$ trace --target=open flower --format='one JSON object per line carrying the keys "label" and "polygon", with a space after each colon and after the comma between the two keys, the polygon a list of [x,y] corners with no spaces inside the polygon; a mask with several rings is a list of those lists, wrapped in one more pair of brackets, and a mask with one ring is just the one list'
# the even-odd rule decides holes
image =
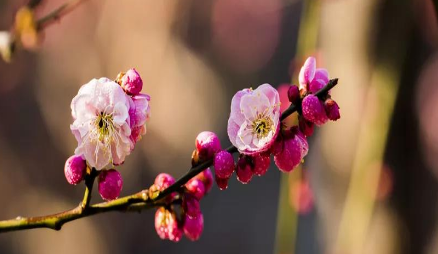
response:
{"label": "open flower", "polygon": [[232,99],[230,116],[228,122],[228,135],[232,144],[237,147],[240,153],[246,154],[250,155],[268,150],[274,141],[279,129],[280,105],[280,101],[278,91],[268,84],[263,84],[254,90],[250,89],[245,89],[236,93]]}
{"label": "open flower", "polygon": [[131,139],[131,124],[130,109],[134,102],[123,90],[118,84],[106,78],[94,79],[81,87],[78,93],[73,99],[71,104],[72,114],[74,121],[70,127],[78,142],[78,146],[75,151],[75,154],[84,156],[89,165],[98,169],[102,169],[110,163],[117,165],[123,163],[127,155],[129,155],[133,147],[133,142]]}

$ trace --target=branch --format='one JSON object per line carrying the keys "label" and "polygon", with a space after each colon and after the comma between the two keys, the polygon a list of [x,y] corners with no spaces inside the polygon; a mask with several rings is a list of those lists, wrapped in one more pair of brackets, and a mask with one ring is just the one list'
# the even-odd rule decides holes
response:
{"label": "branch", "polygon": [[[47,228],[55,230],[60,230],[63,225],[68,222],[93,215],[103,213],[114,211],[125,212],[139,212],[146,209],[169,205],[165,202],[158,202],[168,196],[172,193],[180,191],[183,186],[191,179],[209,167],[213,165],[213,159],[210,159],[192,168],[184,175],[173,184],[153,198],[150,198],[147,189],[134,194],[116,199],[111,201],[90,205],[91,195],[94,181],[100,172],[93,168],[88,173],[85,180],[86,187],[84,197],[81,203],[76,208],[59,213],[45,216],[24,218],[25,217],[18,217],[15,219],[0,221],[0,233],[5,232],[22,230],[36,228]],[[327,95],[328,91],[337,85],[338,79],[332,79],[325,87],[318,91],[315,95],[321,98]],[[289,108],[282,113],[280,120],[283,120],[300,108],[301,101],[297,105],[291,104]],[[226,150],[231,153],[239,152],[236,147],[230,145]],[[181,199],[175,199],[172,204],[181,202]]]}
{"label": "branch", "polygon": [[60,6],[56,9],[45,16],[36,21],[38,31],[42,30],[51,24],[59,20],[60,18],[74,10],[79,5],[88,0],[72,0],[68,2],[67,2]]}
{"label": "branch", "polygon": [[[15,18],[15,22],[12,27],[10,32],[6,34],[8,43],[5,45],[1,45],[0,52],[0,56],[2,56],[3,60],[7,62],[10,62],[13,55],[17,50],[17,49],[22,47],[28,49],[33,48],[38,39],[39,33],[47,27],[61,18],[72,11],[82,3],[88,0],[71,0],[67,2],[60,6],[56,9],[45,16],[37,20],[33,20],[33,16],[34,10],[40,3],[41,5],[42,0],[30,0],[28,4],[19,10],[29,9],[27,14],[23,15],[25,21],[24,22],[26,28],[31,30],[31,35],[35,37],[35,42],[31,43],[32,46],[27,45],[23,45],[22,38],[21,39],[22,34],[23,18]],[[32,22],[30,25],[28,22],[30,12]],[[19,28],[17,30],[17,24]]]}

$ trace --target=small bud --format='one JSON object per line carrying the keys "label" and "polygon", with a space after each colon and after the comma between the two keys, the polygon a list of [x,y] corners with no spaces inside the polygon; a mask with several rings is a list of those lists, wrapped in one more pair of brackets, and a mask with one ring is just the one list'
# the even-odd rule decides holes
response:
{"label": "small bud", "polygon": [[329,99],[326,100],[324,104],[327,115],[330,120],[335,121],[339,119],[340,119],[340,115],[339,108],[338,104],[333,100],[329,98]]}
{"label": "small bud", "polygon": [[251,157],[243,155],[243,156],[240,157],[238,161],[237,166],[236,172],[237,178],[242,184],[246,184],[249,183],[252,178],[253,174],[252,169],[252,161]]}
{"label": "small bud", "polygon": [[155,228],[158,235],[161,239],[168,239],[172,241],[177,242],[181,239],[182,233],[182,231],[178,224],[175,213],[172,212],[168,210],[163,207],[162,207],[158,209],[157,210],[155,216]]}
{"label": "small bud", "polygon": [[270,163],[270,155],[268,154],[261,153],[253,156],[253,171],[255,175],[260,176],[264,175],[267,171],[269,167]]}
{"label": "small bud", "polygon": [[287,93],[289,101],[294,104],[296,104],[297,103],[299,98],[300,98],[300,93],[298,87],[295,85],[291,85],[289,88]]}
{"label": "small bud", "polygon": [[170,186],[175,183],[175,179],[170,175],[165,173],[160,173],[155,179],[154,183],[159,191],[163,191],[164,190]]}
{"label": "small bud", "polygon": [[289,172],[293,170],[297,166],[301,163],[302,159],[307,155],[308,149],[308,145],[307,141],[302,133],[298,133],[292,138],[282,139],[278,139],[274,145],[274,161],[278,168],[283,172]]}
{"label": "small bud", "polygon": [[67,159],[64,169],[65,176],[69,184],[76,185],[81,182],[84,178],[86,173],[86,168],[87,166],[85,161],[82,157],[82,156],[77,155],[73,155]]}
{"label": "small bud", "polygon": [[214,154],[215,154],[221,150],[221,147],[220,142],[216,134],[212,132],[208,131],[204,131],[199,134],[198,135],[196,139],[196,147],[198,151],[198,155],[200,160],[203,161],[213,158]]}
{"label": "small bud", "polygon": [[184,213],[188,216],[192,218],[196,218],[201,213],[200,204],[198,199],[192,195],[188,193],[185,193],[183,196],[183,207]]}
{"label": "small bud", "polygon": [[148,190],[148,194],[149,198],[154,199],[158,196],[160,191],[158,189],[157,185],[153,184],[153,186],[152,184]]}
{"label": "small bud", "polygon": [[220,178],[224,179],[229,178],[232,174],[235,168],[233,156],[228,152],[224,150],[219,152],[215,155],[214,160],[215,173],[218,178]]}
{"label": "small bud", "polygon": [[220,190],[226,190],[228,188],[228,184],[229,178],[218,178],[216,175],[215,180],[217,185]]}
{"label": "small bud", "polygon": [[187,182],[185,186],[188,192],[199,200],[204,196],[205,192],[205,187],[202,181],[198,179],[194,178]]}
{"label": "small bud", "polygon": [[204,183],[205,190],[205,194],[206,193],[210,192],[211,189],[213,184],[213,178],[212,173],[210,169],[211,168],[208,168],[206,169],[200,173],[194,178],[196,178],[200,180]]}
{"label": "small bud", "polygon": [[302,113],[305,119],[319,126],[327,122],[328,118],[323,104],[315,95],[310,94],[305,97],[304,98],[302,102]]}
{"label": "small bud", "polygon": [[192,218],[188,216],[185,217],[185,219],[183,229],[186,237],[192,241],[195,241],[199,239],[202,233],[204,226],[204,222],[202,213],[200,213],[196,218]]}
{"label": "small bud", "polygon": [[192,152],[191,161],[192,167],[194,167],[198,165],[200,161],[199,158],[198,150],[196,149]]}
{"label": "small bud", "polygon": [[99,174],[98,183],[98,190],[102,198],[103,199],[109,201],[109,200],[113,200],[119,197],[121,190],[122,190],[123,182],[121,175],[118,171],[114,169],[109,169],[111,170],[104,170]]}
{"label": "small bud", "polygon": [[125,73],[125,74],[121,79],[121,86],[125,91],[128,94],[132,95],[136,95],[140,93],[142,89],[143,85],[143,82],[138,72],[133,68],[129,70]]}
{"label": "small bud", "polygon": [[312,136],[314,131],[314,124],[311,122],[307,121],[304,117],[300,116],[299,119],[299,128],[302,133],[307,137]]}

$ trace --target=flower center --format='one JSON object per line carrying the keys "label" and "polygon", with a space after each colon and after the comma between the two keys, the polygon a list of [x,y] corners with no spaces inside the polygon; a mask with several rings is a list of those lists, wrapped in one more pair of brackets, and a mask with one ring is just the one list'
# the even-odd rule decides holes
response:
{"label": "flower center", "polygon": [[102,111],[97,117],[95,121],[95,124],[97,128],[98,132],[98,137],[99,141],[107,143],[111,137],[114,130],[114,127],[112,114],[106,114]]}
{"label": "flower center", "polygon": [[272,119],[268,117],[263,114],[258,114],[255,120],[253,121],[252,126],[253,134],[256,134],[259,139],[267,136],[272,129],[273,129],[273,123]]}

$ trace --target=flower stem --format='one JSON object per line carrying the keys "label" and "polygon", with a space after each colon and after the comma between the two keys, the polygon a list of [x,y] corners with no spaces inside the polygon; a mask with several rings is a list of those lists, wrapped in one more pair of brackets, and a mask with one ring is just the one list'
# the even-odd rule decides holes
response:
{"label": "flower stem", "polygon": [[[134,194],[116,199],[111,201],[90,205],[92,188],[96,177],[100,172],[93,168],[86,176],[85,181],[85,191],[83,200],[76,208],[59,213],[50,215],[35,217],[18,217],[14,219],[0,221],[0,233],[5,232],[22,230],[36,228],[47,228],[55,230],[60,230],[63,225],[68,222],[93,215],[103,213],[114,211],[125,212],[139,212],[146,209],[169,205],[165,202],[158,202],[174,192],[178,191],[191,179],[209,167],[213,165],[213,159],[210,159],[192,168],[172,185],[160,193],[154,198],[149,198],[147,189]],[[328,91],[337,85],[338,79],[332,79],[325,87],[318,91],[315,95],[321,98],[327,95]],[[291,104],[289,108],[282,113],[280,119],[283,120],[298,109],[298,106]],[[238,152],[237,147],[231,146],[225,150],[233,154]],[[175,200],[171,202],[180,202],[180,200]]]}

